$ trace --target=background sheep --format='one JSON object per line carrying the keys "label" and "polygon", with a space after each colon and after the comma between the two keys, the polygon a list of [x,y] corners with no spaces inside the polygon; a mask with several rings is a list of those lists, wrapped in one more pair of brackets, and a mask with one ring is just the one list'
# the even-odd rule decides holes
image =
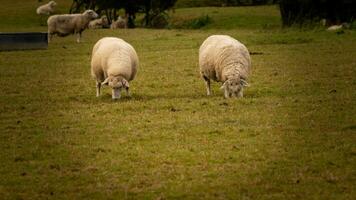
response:
{"label": "background sheep", "polygon": [[109,26],[108,18],[105,16],[103,16],[99,19],[93,20],[89,22],[89,28],[93,29],[106,28]]}
{"label": "background sheep", "polygon": [[36,10],[36,12],[39,16],[40,14],[40,23],[42,26],[42,17],[45,15],[49,15],[54,13],[55,9],[55,6],[58,4],[54,1],[51,1],[47,3],[47,4],[39,6]]}
{"label": "background sheep", "polygon": [[122,88],[125,88],[128,95],[130,95],[129,90],[129,81],[134,80],[138,67],[138,58],[136,52],[132,46],[123,40],[118,38],[112,37],[104,37],[97,42],[93,47],[91,63],[91,73],[93,78],[96,79],[96,94],[97,98],[100,94],[100,90],[101,86],[107,84],[112,88],[112,99],[116,99],[120,98]]}
{"label": "background sheep", "polygon": [[37,8],[36,13],[39,15],[49,15],[53,13],[54,13],[54,9],[57,4],[55,1],[52,1],[48,2],[48,3]]}
{"label": "background sheep", "polygon": [[223,89],[225,98],[232,97],[232,96],[239,97],[243,97],[243,87],[248,86],[247,80],[251,65],[250,55],[246,47],[241,43],[233,38],[229,36],[223,35],[214,35],[209,37],[204,41],[199,50],[199,59],[200,73],[206,84],[207,91],[207,95],[211,95],[210,80],[211,79],[219,82],[223,82],[221,89]]}
{"label": "background sheep", "polygon": [[113,22],[112,23],[110,27],[112,29],[123,28],[127,28],[127,20],[126,18],[122,18],[120,15],[117,20]]}
{"label": "background sheep", "polygon": [[90,21],[98,17],[98,14],[96,13],[92,10],[86,10],[84,13],[80,14],[72,14],[54,15],[50,17],[47,21],[48,27],[48,38],[49,42],[51,40],[53,35],[57,34],[57,35],[62,37],[71,34],[77,34],[77,41],[79,44],[81,37],[81,33],[87,28]]}
{"label": "background sheep", "polygon": [[351,26],[347,23],[343,23],[339,25],[333,25],[328,27],[327,30],[328,31],[340,31],[340,30],[349,28]]}

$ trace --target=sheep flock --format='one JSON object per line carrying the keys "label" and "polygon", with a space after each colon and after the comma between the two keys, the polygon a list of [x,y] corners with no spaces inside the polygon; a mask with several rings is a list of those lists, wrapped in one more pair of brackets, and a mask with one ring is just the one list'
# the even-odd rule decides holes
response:
{"label": "sheep flock", "polygon": [[[251,59],[250,54],[247,48],[244,44],[228,35],[211,35],[204,40],[199,49],[199,63],[200,75],[205,84],[207,97],[212,94],[211,87],[211,81],[221,82],[221,89],[225,98],[243,98],[244,89],[249,86],[248,81],[251,71]],[[112,99],[118,99],[121,97],[121,90],[124,88],[129,96],[130,81],[134,80],[139,67],[138,56],[133,46],[120,38],[112,37],[104,37],[95,44],[92,51],[91,60],[91,73],[96,83],[96,97],[100,96],[102,86],[107,85],[112,88]],[[50,16],[47,21],[48,29],[48,41],[51,41],[54,35],[62,37],[72,34],[76,34],[78,43],[80,42],[83,31],[88,28],[92,29],[105,28],[117,29],[118,28],[127,28],[127,19],[120,16],[110,24],[108,19],[105,15],[100,17],[94,10],[87,10],[82,13],[76,14],[59,14]],[[36,13],[40,15],[51,15],[54,11],[54,7],[58,4],[54,1],[51,1],[37,8]],[[337,31],[348,27],[348,24],[344,24],[330,26],[325,30],[330,31]],[[326,27],[327,21],[323,19],[320,23]]]}
{"label": "sheep flock", "polygon": [[[201,76],[206,85],[207,95],[211,95],[210,81],[213,80],[222,83],[221,89],[223,90],[225,98],[235,97],[239,98],[243,97],[243,89],[248,86],[247,82],[251,67],[251,60],[249,52],[244,44],[229,36],[225,35],[212,35],[205,40],[200,47],[199,52],[199,63]],[[93,46],[91,58],[91,74],[96,84],[96,96],[99,97],[101,93],[101,87],[107,85],[112,89],[112,99],[119,99],[121,96],[121,90],[126,90],[127,95],[130,96],[129,90],[131,81],[135,79],[139,66],[139,59],[134,47],[127,42],[117,37],[103,37]],[[83,31],[88,28],[92,29],[105,28],[117,29],[118,28],[127,28],[127,18],[119,16],[117,20],[113,21],[110,26],[108,19],[105,15],[100,17],[94,10],[87,10],[82,13],[74,14],[58,14],[50,16],[47,21],[48,29],[48,42],[52,41],[54,35],[62,37],[72,34],[76,34],[78,43],[80,42]],[[51,1],[46,4],[39,7],[36,11],[40,15],[51,15],[54,11],[54,7],[58,4],[54,1]]]}

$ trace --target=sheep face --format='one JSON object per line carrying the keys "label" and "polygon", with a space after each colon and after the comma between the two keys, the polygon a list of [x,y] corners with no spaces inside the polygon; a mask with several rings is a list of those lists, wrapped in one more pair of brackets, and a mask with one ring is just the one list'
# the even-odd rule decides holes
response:
{"label": "sheep face", "polygon": [[123,88],[127,90],[129,89],[129,84],[127,80],[122,77],[118,76],[119,77],[109,77],[101,84],[103,85],[107,85],[112,88],[112,99],[119,99],[121,96],[121,91]]}
{"label": "sheep face", "polygon": [[248,83],[244,80],[238,77],[239,78],[234,78],[226,80],[221,88],[223,91],[224,89],[224,94],[225,98],[235,97],[240,98],[238,97],[243,97],[243,87],[249,86],[248,85]]}
{"label": "sheep face", "polygon": [[50,1],[49,4],[52,8],[53,7],[57,5],[58,4],[54,1]]}
{"label": "sheep face", "polygon": [[95,11],[91,10],[87,10],[82,14],[84,15],[90,19],[92,20],[93,19],[99,18],[97,17],[99,16]]}
{"label": "sheep face", "polygon": [[109,22],[107,17],[106,16],[102,16],[101,18],[101,22],[103,26],[105,26],[109,25]]}

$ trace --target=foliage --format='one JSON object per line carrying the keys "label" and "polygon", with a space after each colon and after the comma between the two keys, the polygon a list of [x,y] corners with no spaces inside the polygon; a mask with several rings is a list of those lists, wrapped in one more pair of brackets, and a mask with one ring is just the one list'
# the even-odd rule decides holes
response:
{"label": "foliage", "polygon": [[336,24],[340,24],[344,22],[348,22],[351,23],[356,17],[356,1],[344,0],[284,0],[280,0],[280,9],[282,20],[284,26],[290,26],[294,24],[298,24],[301,25],[317,21],[318,22],[322,19],[327,20],[328,25]]}
{"label": "foliage", "polygon": [[117,11],[121,9],[125,9],[125,15],[128,19],[128,27],[131,28],[136,27],[134,22],[136,17],[136,13],[144,13],[145,15],[143,21],[144,26],[148,27],[152,25],[152,20],[157,17],[162,15],[162,13],[169,9],[173,7],[176,1],[177,0],[104,0],[100,1],[92,0],[73,0],[73,3],[70,9],[70,12],[77,12],[84,9],[92,9],[98,12],[98,13],[105,12],[110,22],[117,18]]}
{"label": "foliage", "polygon": [[156,15],[150,20],[150,24],[147,26],[154,28],[167,28],[167,27],[169,23],[169,17],[167,13],[163,12],[160,13]]}
{"label": "foliage", "polygon": [[204,27],[212,23],[213,20],[212,19],[209,15],[202,15],[202,16],[184,21],[183,20],[180,24],[176,24],[175,23],[174,28],[191,29],[199,29]]}
{"label": "foliage", "polygon": [[258,5],[271,4],[276,3],[276,0],[197,0],[199,1],[193,0],[178,0],[176,4],[176,7],[198,7],[217,6],[245,6],[250,5],[248,6],[254,5]]}

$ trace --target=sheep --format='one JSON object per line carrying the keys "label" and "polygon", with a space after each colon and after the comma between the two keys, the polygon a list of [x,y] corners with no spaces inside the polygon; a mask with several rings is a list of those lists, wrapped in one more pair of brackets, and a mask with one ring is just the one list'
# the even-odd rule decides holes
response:
{"label": "sheep", "polygon": [[56,5],[58,4],[54,1],[51,1],[46,4],[42,5],[36,9],[36,13],[40,16],[39,21],[40,19],[40,24],[43,25],[42,20],[43,22],[42,17],[45,15],[49,15],[53,13],[54,13],[55,9],[54,11]]}
{"label": "sheep", "polygon": [[89,22],[89,28],[91,29],[95,29],[108,27],[109,24],[108,19],[106,16],[103,16],[99,19],[93,20]]}
{"label": "sheep", "polygon": [[91,73],[92,77],[96,80],[96,96],[99,97],[100,95],[100,90],[101,86],[105,85],[109,85],[112,89],[112,99],[119,99],[121,96],[121,91],[124,87],[128,96],[130,96],[129,87],[130,87],[129,82],[135,78],[138,68],[139,61],[135,50],[130,44],[119,38],[113,37],[104,37],[97,42],[94,46],[92,51],[91,66]]}
{"label": "sheep", "polygon": [[249,52],[245,46],[241,43],[235,39],[229,36],[225,35],[212,35],[206,39],[200,47],[199,52],[199,59],[200,73],[202,78],[204,79],[207,91],[207,96],[211,95],[210,79],[214,80],[218,82],[224,82],[220,89],[224,90],[224,98],[235,97],[243,97],[243,88],[248,86],[247,80],[250,70],[251,65],[251,61]]}
{"label": "sheep", "polygon": [[351,26],[347,23],[343,23],[339,25],[333,25],[328,27],[327,30],[328,31],[340,31],[340,30],[349,28]]}
{"label": "sheep", "polygon": [[126,18],[122,18],[120,15],[117,20],[113,22],[112,23],[110,27],[112,29],[125,28],[126,30],[127,26],[127,22]]}
{"label": "sheep", "polygon": [[47,22],[48,26],[48,41],[51,41],[53,35],[57,34],[57,35],[62,37],[66,36],[70,34],[77,34],[77,42],[79,43],[80,41],[82,32],[87,28],[90,21],[98,17],[98,15],[95,11],[91,10],[87,10],[81,14],[70,14],[54,15],[48,18]]}
{"label": "sheep", "polygon": [[36,9],[36,13],[39,15],[49,15],[53,13],[54,13],[54,9],[57,4],[55,1],[51,1],[46,4],[42,5]]}

